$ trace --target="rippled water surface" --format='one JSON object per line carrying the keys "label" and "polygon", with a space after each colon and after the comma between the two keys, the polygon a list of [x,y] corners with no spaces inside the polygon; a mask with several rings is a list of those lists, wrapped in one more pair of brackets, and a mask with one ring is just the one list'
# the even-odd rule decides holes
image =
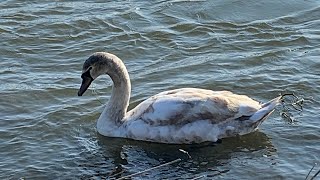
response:
{"label": "rippled water surface", "polygon": [[[180,158],[180,162],[158,168],[134,177],[138,179],[189,179],[304,179],[312,166],[320,161],[320,121],[319,117],[320,71],[320,3],[316,0],[301,0],[239,1],[235,0],[201,1],[174,0],[168,1],[69,1],[65,0],[53,1],[44,1],[2,0],[0,4],[0,93],[0,140],[0,179],[113,179],[134,173]],[[89,55],[97,51],[107,51],[118,55],[126,64],[132,80],[132,88],[131,108],[141,101],[152,95],[165,90],[183,87],[197,87],[216,90],[228,90],[241,94],[246,94],[255,99],[264,102],[284,91],[294,92],[305,100],[303,113],[294,113],[295,122],[291,125],[280,117],[280,108],[255,132],[245,136],[225,139],[219,144],[214,145],[188,146],[168,145],[102,137],[96,133],[95,123],[110,95],[112,82],[106,77],[100,77],[83,97],[77,97],[77,91],[80,85],[82,64]],[[183,149],[189,152],[191,159],[178,149]]]}

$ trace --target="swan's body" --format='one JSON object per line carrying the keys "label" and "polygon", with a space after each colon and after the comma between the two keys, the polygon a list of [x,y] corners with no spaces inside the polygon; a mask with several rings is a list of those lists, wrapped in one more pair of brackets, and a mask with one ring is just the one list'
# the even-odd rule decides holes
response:
{"label": "swan's body", "polygon": [[127,113],[127,108],[129,103],[131,87],[129,76],[125,66],[119,58],[114,55],[107,53],[101,52],[94,54],[87,59],[83,66],[82,84],[78,94],[80,96],[84,93],[94,79],[103,74],[108,74],[114,82],[111,98],[105,108],[97,122],[97,129],[100,134],[111,137],[119,137],[156,142],[181,144],[198,143],[208,141],[216,141],[221,138],[246,134],[255,130],[273,111],[275,107],[279,102],[281,97],[278,97],[265,104],[261,104],[244,95],[238,95],[228,91],[215,91],[193,88],[185,88],[166,91],[153,96],[144,101]]}

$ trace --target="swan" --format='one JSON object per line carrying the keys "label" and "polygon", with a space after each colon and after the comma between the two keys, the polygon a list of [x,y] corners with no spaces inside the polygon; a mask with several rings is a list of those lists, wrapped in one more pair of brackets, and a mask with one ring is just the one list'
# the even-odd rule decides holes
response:
{"label": "swan", "polygon": [[281,96],[275,98],[266,103],[262,104],[244,95],[235,94],[229,91],[217,91],[195,88],[184,88],[165,91],[150,97],[131,110],[127,112],[130,97],[131,85],[128,72],[122,60],[115,55],[105,52],[96,52],[89,57],[84,63],[81,77],[82,83],[77,95],[81,97],[91,84],[98,76],[106,74],[109,75],[113,82],[111,97],[106,105],[97,122],[97,129],[98,133],[104,136],[113,137],[128,138],[138,140],[172,144],[186,144],[206,142],[215,142],[220,139],[234,136],[247,134],[256,130],[261,123],[273,112],[275,108],[281,101]]}

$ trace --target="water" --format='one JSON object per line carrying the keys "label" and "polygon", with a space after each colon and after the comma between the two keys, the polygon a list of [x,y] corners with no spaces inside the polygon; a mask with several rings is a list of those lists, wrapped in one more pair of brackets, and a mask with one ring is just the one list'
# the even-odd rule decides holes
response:
{"label": "water", "polygon": [[[188,178],[217,179],[304,179],[313,165],[320,162],[320,131],[319,124],[320,62],[319,58],[320,42],[320,2],[315,0],[275,1],[238,1],[234,0],[204,1],[186,1],[182,0],[162,1],[114,1],[110,2],[98,1],[37,1],[5,0],[0,2],[0,52],[1,56],[0,69],[0,108],[1,112],[0,131],[1,142],[0,151],[0,179],[112,179],[141,171],[179,158],[183,161],[162,167],[136,177],[136,179],[184,179]],[[112,82],[106,77],[98,79],[84,97],[77,97],[77,91],[81,82],[80,76],[83,61],[92,53],[97,51],[106,51],[114,53],[124,60],[131,76],[133,89],[130,108],[152,95],[165,90],[183,87],[197,87],[216,90],[229,90],[241,94],[245,94],[260,101],[266,101],[285,91],[294,92],[305,99],[304,109],[303,113],[294,113],[295,123],[290,125],[281,118],[279,109],[255,132],[245,136],[225,139],[219,144],[208,146],[189,146],[167,145],[113,138],[102,137],[96,133],[95,123],[104,106],[98,101],[106,102],[110,95]],[[178,150],[180,149],[188,151],[192,159]],[[123,172],[115,176],[116,172]]]}

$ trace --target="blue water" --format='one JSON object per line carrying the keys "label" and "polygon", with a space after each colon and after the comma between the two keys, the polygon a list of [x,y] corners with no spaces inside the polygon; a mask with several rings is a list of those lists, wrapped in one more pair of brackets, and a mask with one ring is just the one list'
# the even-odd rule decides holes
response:
{"label": "blue water", "polygon": [[[32,1],[6,0],[0,2],[0,52],[1,56],[0,67],[0,160],[0,179],[115,179],[181,158],[181,161],[138,175],[135,179],[304,179],[314,164],[320,162],[320,130],[319,126],[320,62],[319,58],[320,42],[320,3],[314,0],[270,1],[238,1],[234,0],[214,1],[114,1],[110,2],[98,1]],[[130,108],[152,95],[170,89],[185,87],[196,87],[217,90],[229,90],[239,94],[245,94],[263,103],[283,92],[293,92],[305,100],[302,113],[293,112],[294,123],[289,123],[280,116],[281,106],[277,109],[269,119],[261,125],[259,130],[246,136],[224,139],[219,144],[202,146],[169,145],[103,137],[97,134],[95,123],[110,96],[112,82],[107,76],[96,80],[84,97],[77,97],[83,61],[95,51],[106,51],[114,53],[122,59],[128,68],[132,83],[132,93]],[[186,150],[190,154],[191,159],[179,150]],[[312,176],[320,169],[319,165],[311,172]]]}

